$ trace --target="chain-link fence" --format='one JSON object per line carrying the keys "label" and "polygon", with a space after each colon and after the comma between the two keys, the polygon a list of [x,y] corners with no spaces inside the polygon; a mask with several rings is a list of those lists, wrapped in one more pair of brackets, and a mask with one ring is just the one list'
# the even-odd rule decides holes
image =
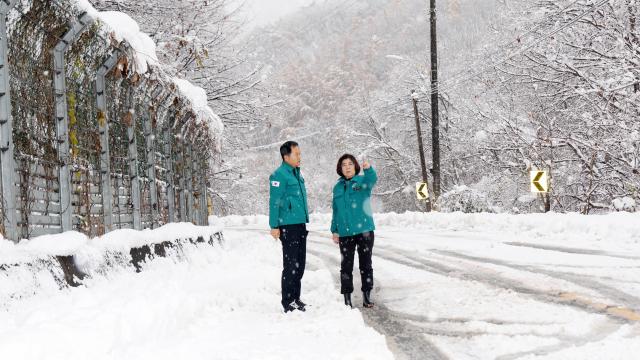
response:
{"label": "chain-link fence", "polygon": [[152,228],[169,222],[184,221],[205,224],[207,220],[207,172],[216,154],[212,133],[198,117],[189,98],[182,95],[172,80],[155,65],[142,74],[133,67],[137,50],[110,34],[103,25],[64,0],[1,0],[0,6],[0,148],[2,198],[1,221],[3,236],[14,240],[44,234],[75,230],[94,236],[119,228]]}

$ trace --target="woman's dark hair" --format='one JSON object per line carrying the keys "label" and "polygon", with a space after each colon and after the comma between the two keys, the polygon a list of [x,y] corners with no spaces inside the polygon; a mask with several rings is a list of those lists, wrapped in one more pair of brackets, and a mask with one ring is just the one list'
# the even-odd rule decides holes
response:
{"label": "woman's dark hair", "polygon": [[344,175],[342,172],[342,165],[343,161],[348,159],[352,161],[355,167],[355,175],[359,175],[361,168],[358,162],[354,156],[350,154],[343,154],[339,159],[337,165],[337,170],[336,168],[337,173],[340,177],[344,177]]}
{"label": "woman's dark hair", "polygon": [[292,153],[292,149],[293,147],[297,147],[299,146],[297,142],[293,141],[286,141],[280,148],[280,153],[283,161],[284,161],[284,157],[285,155],[289,155]]}

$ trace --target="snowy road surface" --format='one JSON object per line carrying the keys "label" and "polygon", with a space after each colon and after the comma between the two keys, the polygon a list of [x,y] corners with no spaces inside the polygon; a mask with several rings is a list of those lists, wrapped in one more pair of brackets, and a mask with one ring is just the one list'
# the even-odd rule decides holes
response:
{"label": "snowy road surface", "polygon": [[374,250],[375,309],[362,309],[359,291],[355,293],[356,310],[348,310],[342,305],[337,281],[339,252],[328,236],[328,216],[314,216],[310,228],[307,269],[303,281],[303,300],[311,304],[307,313],[281,314],[279,299],[281,260],[280,245],[268,237],[266,217],[224,217],[226,245],[222,248],[203,247],[188,251],[188,261],[161,259],[147,264],[144,272],[136,274],[124,270],[90,280],[86,286],[64,291],[48,290],[0,309],[0,359],[393,359],[635,359],[640,350],[640,218],[624,216],[592,217],[588,219],[553,214],[548,218],[478,215],[446,214],[433,215],[378,215]]}
{"label": "snowy road surface", "polygon": [[[396,215],[376,217],[379,223],[374,250],[375,299],[379,307],[376,311],[361,310],[367,323],[386,337],[388,346],[398,359],[636,359],[640,349],[640,222],[639,216],[580,217],[549,214],[545,222],[534,216],[518,223],[513,221],[524,217],[483,218],[488,215],[441,214],[437,218]],[[317,215],[310,226],[308,254],[322,260],[333,275],[338,289],[339,251],[329,238],[327,217]],[[236,230],[259,229],[264,219],[257,217],[252,219],[226,219]],[[356,291],[356,303],[361,307],[360,294]]]}

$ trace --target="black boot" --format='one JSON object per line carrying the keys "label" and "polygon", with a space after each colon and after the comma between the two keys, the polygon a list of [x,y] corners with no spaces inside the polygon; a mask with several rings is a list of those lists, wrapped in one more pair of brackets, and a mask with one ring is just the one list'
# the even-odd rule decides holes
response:
{"label": "black boot", "polygon": [[350,293],[346,293],[342,295],[344,295],[344,299],[345,305],[351,307],[349,308],[353,308],[353,306],[351,300],[351,295]]}
{"label": "black boot", "polygon": [[371,301],[370,296],[370,290],[363,292],[363,307],[368,308],[372,308],[374,307],[374,303]]}
{"label": "black boot", "polygon": [[306,308],[306,304],[300,300],[298,299],[297,299],[293,301],[295,305],[299,311],[306,311],[305,306]]}
{"label": "black boot", "polygon": [[284,313],[293,312],[293,311],[298,309],[297,308],[294,304],[292,301],[292,303],[285,306],[284,307]]}

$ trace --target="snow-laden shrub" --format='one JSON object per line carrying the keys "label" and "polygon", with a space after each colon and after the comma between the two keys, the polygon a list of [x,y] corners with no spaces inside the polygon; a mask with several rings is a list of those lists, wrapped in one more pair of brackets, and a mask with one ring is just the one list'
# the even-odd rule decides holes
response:
{"label": "snow-laden shrub", "polygon": [[617,198],[612,201],[612,207],[611,205],[612,210],[619,211],[634,212],[638,210],[639,208],[636,202],[633,198],[626,196],[621,198]]}
{"label": "snow-laden shrub", "polygon": [[440,197],[440,210],[443,212],[454,212],[459,211],[465,213],[495,212],[495,208],[490,203],[485,194],[477,190],[469,188],[466,186],[457,186]]}

